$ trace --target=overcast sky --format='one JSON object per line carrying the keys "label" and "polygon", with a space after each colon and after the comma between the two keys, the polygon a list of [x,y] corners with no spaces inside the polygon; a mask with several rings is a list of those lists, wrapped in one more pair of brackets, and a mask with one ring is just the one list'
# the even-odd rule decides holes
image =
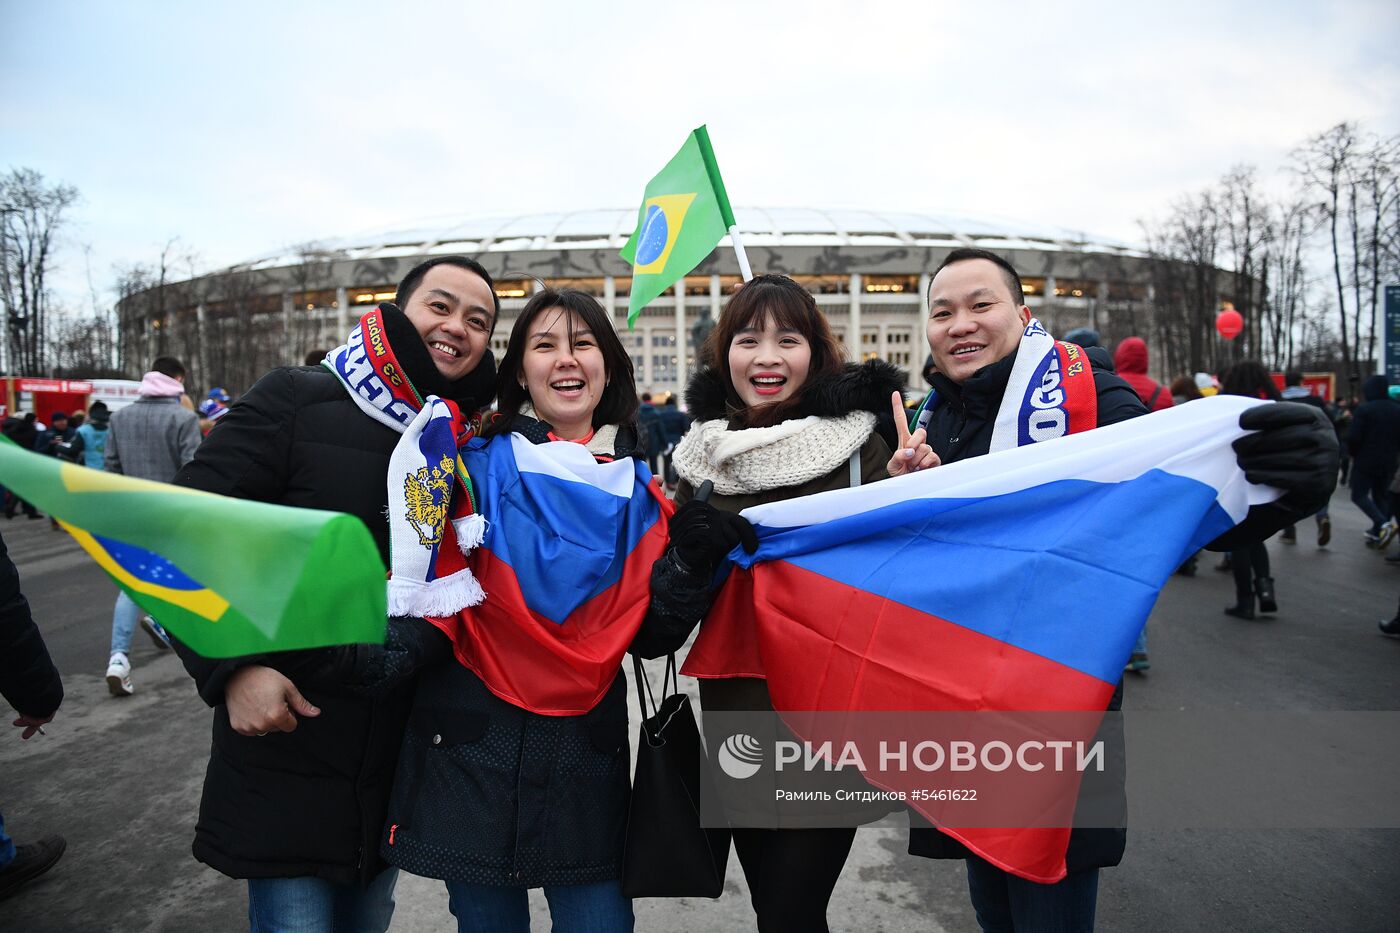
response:
{"label": "overcast sky", "polygon": [[635,206],[646,183],[699,123],[707,123],[735,204],[947,211],[1027,219],[1137,242],[1139,220],[1163,212],[1174,195],[1210,184],[1235,163],[1252,163],[1274,175],[1297,143],[1345,118],[1389,135],[1400,130],[1400,5],[1386,0],[1324,3],[796,2],[587,3],[241,2],[209,3],[0,0],[0,170],[25,165],[80,189],[59,281],[70,304],[86,302],[81,244],[91,244],[93,278],[105,290],[116,262],[149,261],[172,236],[197,252],[204,268],[224,266],[298,242],[402,226],[425,217]]}

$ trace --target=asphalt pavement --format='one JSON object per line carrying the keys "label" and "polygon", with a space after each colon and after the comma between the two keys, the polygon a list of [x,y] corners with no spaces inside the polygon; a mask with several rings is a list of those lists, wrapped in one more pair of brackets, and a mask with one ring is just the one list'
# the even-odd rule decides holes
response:
{"label": "asphalt pavement", "polygon": [[[0,931],[235,931],[247,928],[244,886],[195,862],[189,850],[208,753],[211,712],[198,698],[177,659],[137,633],[132,656],[136,693],[127,699],[110,697],[104,679],[115,588],[67,535],[21,517],[0,526],[64,682],[67,696],[47,735],[22,742],[16,729],[0,735],[0,805],[7,829],[19,842],[56,831],[68,837],[68,852],[50,873],[0,905]],[[1271,619],[1245,623],[1222,615],[1233,593],[1230,575],[1212,571],[1216,555],[1203,555],[1197,577],[1171,579],[1150,621],[1152,670],[1127,676],[1126,710],[1394,711],[1400,708],[1400,640],[1380,636],[1375,621],[1396,611],[1400,570],[1362,544],[1363,519],[1341,491],[1333,503],[1334,539],[1327,549],[1316,548],[1312,523],[1300,525],[1298,545],[1270,541],[1281,611]],[[1101,874],[1099,930],[1379,931],[1400,929],[1400,829],[1131,829],[1124,863]],[[936,862],[907,856],[903,820],[861,831],[829,911],[833,930],[886,931],[976,930],[960,862]],[[752,916],[738,863],[731,857],[725,894],[718,900],[637,901],[638,930],[724,931],[752,929]],[[454,930],[440,882],[403,875],[398,886],[394,931]],[[543,898],[532,892],[534,929],[549,928]],[[1150,534],[1152,529],[1125,527],[1123,535]]]}

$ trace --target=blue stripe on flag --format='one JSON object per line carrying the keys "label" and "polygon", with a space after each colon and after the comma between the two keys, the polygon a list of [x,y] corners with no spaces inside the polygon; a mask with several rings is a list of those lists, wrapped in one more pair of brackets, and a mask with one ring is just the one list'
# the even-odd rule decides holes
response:
{"label": "blue stripe on flag", "polygon": [[737,550],[730,556],[746,567],[756,560],[786,559],[793,564],[1025,649],[1113,684],[1121,677],[1121,664],[1166,579],[1186,556],[1234,525],[1208,484],[1155,469],[1131,481],[1110,484],[1068,479],[985,499],[914,499],[824,523],[789,529],[760,529],[760,550],[751,558]]}

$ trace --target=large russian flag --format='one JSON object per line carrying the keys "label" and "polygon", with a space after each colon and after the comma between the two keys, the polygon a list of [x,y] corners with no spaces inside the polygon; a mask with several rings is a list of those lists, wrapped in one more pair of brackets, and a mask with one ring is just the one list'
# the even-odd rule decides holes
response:
{"label": "large russian flag", "polygon": [[458,660],[477,674],[494,694],[520,707],[546,715],[579,715],[593,708],[610,686],[650,604],[650,568],[664,551],[671,507],[643,464],[633,459],[599,463],[582,445],[565,441],[536,445],[514,433],[471,443],[461,455],[476,492],[477,509],[489,522],[482,545],[470,552],[467,563],[486,593],[485,601],[452,617],[431,619],[453,639]]}
{"label": "large russian flag", "polygon": [[[736,549],[733,571],[686,660],[684,672],[699,677],[765,676],[778,711],[858,710],[867,711],[1103,711],[1163,584],[1187,555],[1241,521],[1250,506],[1277,498],[1278,491],[1247,483],[1230,444],[1242,434],[1238,415],[1257,401],[1219,396],[1096,430],[1018,448],[879,483],[751,508],[742,513],[757,526],[761,546],[751,557]],[[1063,878],[1068,829],[961,829],[939,826],[1006,870],[1040,882]],[[938,825],[936,807],[913,804]]]}

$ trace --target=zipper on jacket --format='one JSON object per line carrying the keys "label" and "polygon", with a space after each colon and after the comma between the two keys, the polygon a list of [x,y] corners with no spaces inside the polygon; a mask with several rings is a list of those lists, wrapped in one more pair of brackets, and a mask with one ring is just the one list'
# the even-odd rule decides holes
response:
{"label": "zipper on jacket", "polygon": [[396,829],[398,824],[396,823],[391,825],[388,837],[388,845],[393,847]]}

